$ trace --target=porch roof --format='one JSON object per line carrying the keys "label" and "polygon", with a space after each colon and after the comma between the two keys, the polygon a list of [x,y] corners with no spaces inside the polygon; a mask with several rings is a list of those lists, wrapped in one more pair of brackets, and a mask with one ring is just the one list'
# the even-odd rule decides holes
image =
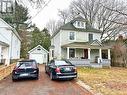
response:
{"label": "porch roof", "polygon": [[89,42],[74,42],[72,43],[66,44],[61,46],[61,47],[66,48],[66,47],[75,48],[86,48],[97,49],[101,49],[99,48],[104,49],[110,49],[112,47],[110,46],[106,46],[103,44],[93,44]]}
{"label": "porch roof", "polygon": [[9,47],[8,46],[10,45],[4,42],[0,41],[0,45],[5,46]]}

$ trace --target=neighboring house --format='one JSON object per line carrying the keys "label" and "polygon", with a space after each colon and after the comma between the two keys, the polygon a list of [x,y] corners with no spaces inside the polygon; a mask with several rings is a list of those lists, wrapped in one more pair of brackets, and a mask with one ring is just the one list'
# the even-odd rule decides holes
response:
{"label": "neighboring house", "polygon": [[3,64],[8,65],[10,64],[10,60],[17,59],[21,58],[20,57],[20,53],[21,39],[18,34],[17,31],[8,24],[2,19],[0,17],[0,63],[5,63]]}
{"label": "neighboring house", "polygon": [[51,39],[50,56],[50,60],[54,58],[62,59],[66,59],[70,60],[73,64],[78,65],[87,65],[91,66],[92,63],[98,63],[102,65],[110,66],[110,47],[108,46],[106,46],[101,43],[101,38],[100,40],[101,35],[101,31],[98,30],[91,27],[90,26],[85,19],[81,17],[78,17],[64,25],[56,32],[52,35]]}
{"label": "neighboring house", "polygon": [[48,54],[49,52],[40,45],[37,46],[29,51],[28,54],[29,52],[29,59],[33,59],[37,61],[37,63],[41,64],[46,63],[47,63],[48,59]]}

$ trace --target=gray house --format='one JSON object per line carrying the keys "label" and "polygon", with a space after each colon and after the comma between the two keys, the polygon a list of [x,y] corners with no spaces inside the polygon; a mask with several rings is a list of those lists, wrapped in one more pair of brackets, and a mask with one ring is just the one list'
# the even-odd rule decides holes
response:
{"label": "gray house", "polygon": [[98,30],[91,27],[84,18],[80,17],[78,17],[76,18],[64,25],[56,32],[52,35],[51,40],[50,56],[50,60],[51,59],[55,58],[60,59],[62,58],[70,60],[73,64],[77,65],[90,66],[100,66],[98,67],[106,66],[110,66],[110,59],[111,61],[110,52],[110,47],[105,45],[101,43],[101,38],[100,40],[101,35],[101,31]]}

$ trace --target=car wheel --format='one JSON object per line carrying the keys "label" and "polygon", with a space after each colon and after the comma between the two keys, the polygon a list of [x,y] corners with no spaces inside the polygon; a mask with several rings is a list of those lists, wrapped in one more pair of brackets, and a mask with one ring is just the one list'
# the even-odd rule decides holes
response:
{"label": "car wheel", "polygon": [[17,79],[12,78],[12,80],[14,83]]}
{"label": "car wheel", "polygon": [[53,80],[54,80],[54,77],[51,71],[50,75],[50,79]]}

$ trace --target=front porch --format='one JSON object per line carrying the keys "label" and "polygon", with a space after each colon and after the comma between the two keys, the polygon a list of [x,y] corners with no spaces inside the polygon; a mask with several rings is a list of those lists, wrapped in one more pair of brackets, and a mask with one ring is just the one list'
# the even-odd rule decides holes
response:
{"label": "front porch", "polygon": [[64,52],[64,58],[68,59],[71,63],[77,66],[87,66],[91,67],[102,68],[103,66],[107,66],[109,67],[111,63],[110,61],[111,59],[110,52],[110,48],[102,46],[96,45],[91,45],[83,46],[85,45],[81,46],[81,45],[76,46],[78,45],[72,46],[74,45],[69,45],[65,47],[62,47],[62,51]]}

